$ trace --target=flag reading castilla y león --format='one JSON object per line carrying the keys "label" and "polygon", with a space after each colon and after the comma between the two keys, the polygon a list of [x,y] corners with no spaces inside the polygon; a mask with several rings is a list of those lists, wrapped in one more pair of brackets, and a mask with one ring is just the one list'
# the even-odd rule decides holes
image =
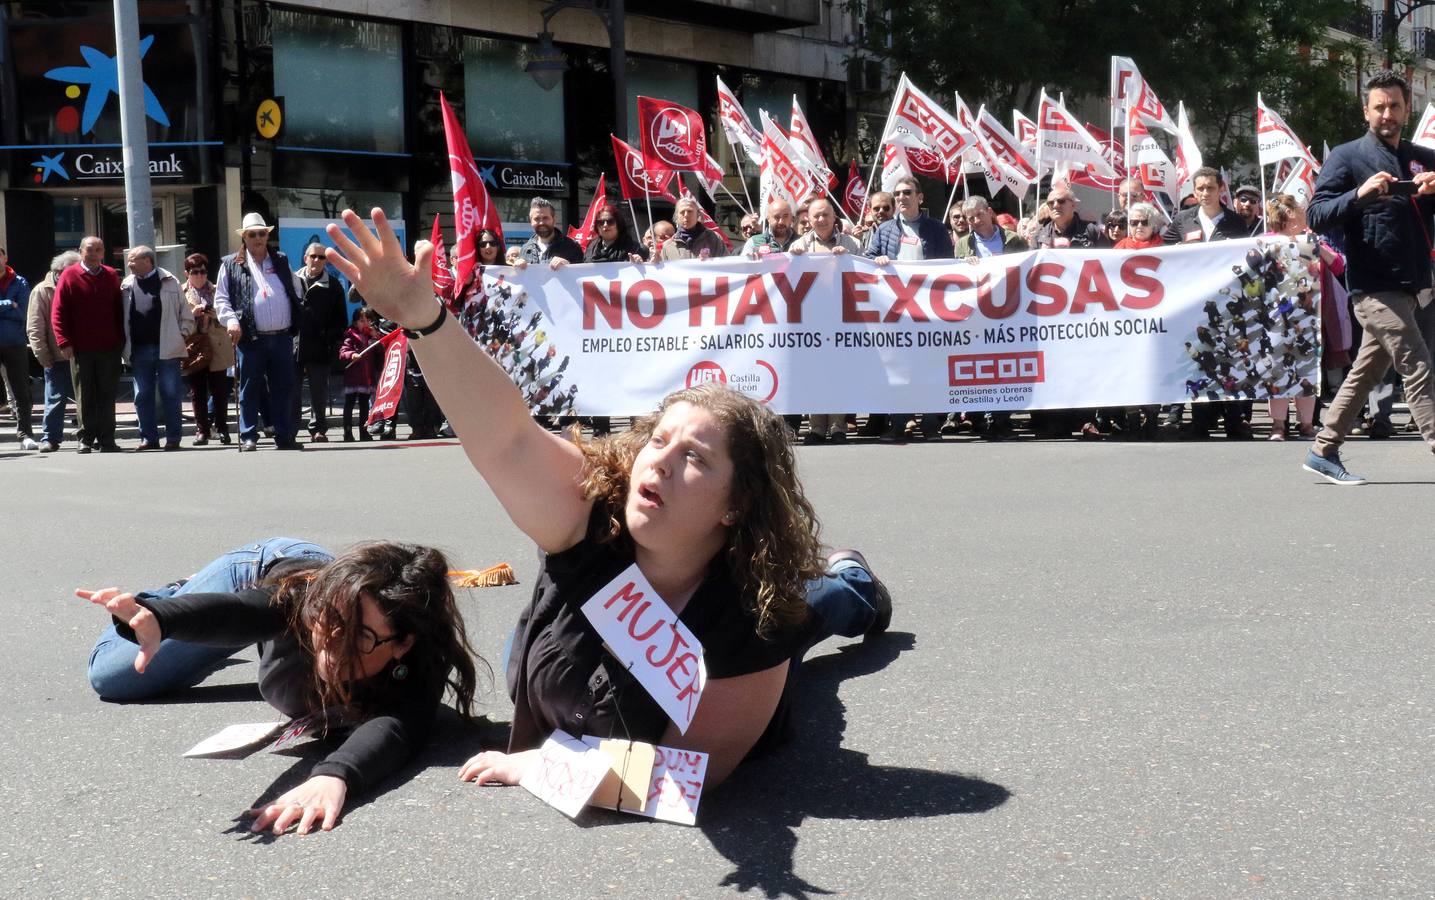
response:
{"label": "flag reading castilla y le\u00f3n", "polygon": [[1319,365],[1318,277],[1313,277],[1314,243],[1271,237],[1134,251],[1102,250],[1035,251],[968,261],[895,262],[883,268],[855,255],[772,255],[756,261],[737,258],[667,262],[661,265],[609,263],[522,271],[490,266],[482,278],[482,299],[465,310],[465,325],[521,385],[536,411],[604,415],[648,413],[670,391],[710,381],[721,382],[786,414],[825,409],[873,412],[1091,407],[1315,394]]}

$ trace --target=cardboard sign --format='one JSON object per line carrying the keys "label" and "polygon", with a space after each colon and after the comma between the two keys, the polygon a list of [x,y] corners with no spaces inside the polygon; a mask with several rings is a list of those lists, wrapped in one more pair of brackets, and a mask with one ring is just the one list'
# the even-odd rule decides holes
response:
{"label": "cardboard sign", "polygon": [[590,746],[597,740],[597,747],[610,761],[610,771],[589,800],[590,805],[621,811],[643,814],[647,805],[649,785],[655,762],[655,748],[650,743],[615,739],[600,740],[585,735],[584,742]]}
{"label": "cardboard sign", "polygon": [[268,739],[285,726],[285,722],[269,722],[230,725],[211,737],[205,739],[181,755],[185,757],[197,757],[226,754],[237,750],[256,745]]}
{"label": "cardboard sign", "polygon": [[542,746],[540,759],[528,768],[518,783],[544,802],[572,818],[576,817],[612,768],[607,755],[561,730],[556,730]]}
{"label": "cardboard sign", "polygon": [[[582,741],[591,747],[612,744],[621,746],[645,747],[650,749],[652,764],[645,780],[646,799],[641,809],[632,808],[625,802],[621,807],[613,803],[602,803],[597,793],[588,801],[593,805],[630,812],[651,818],[694,826],[705,778],[708,754],[698,751],[649,745],[639,742],[607,741],[591,736],[585,736]],[[630,773],[634,767],[632,757],[628,761]],[[616,798],[616,787],[612,787],[612,793]]]}
{"label": "cardboard sign", "polygon": [[644,688],[658,703],[682,733],[686,733],[697,708],[707,678],[701,643],[673,612],[634,563],[586,602],[581,609],[604,640],[609,650],[633,673]]}

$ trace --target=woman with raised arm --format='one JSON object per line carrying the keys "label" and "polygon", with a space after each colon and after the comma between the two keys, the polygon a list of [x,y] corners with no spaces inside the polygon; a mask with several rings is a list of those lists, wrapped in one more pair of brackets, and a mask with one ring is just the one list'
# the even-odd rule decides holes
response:
{"label": "woman with raised arm", "polygon": [[220,662],[250,644],[259,644],[258,687],[263,698],[287,717],[317,716],[311,731],[348,730],[348,736],[314,768],[306,782],[249,812],[255,817],[250,830],[280,834],[295,825],[299,834],[334,828],[349,796],[370,789],[425,745],[446,689],[452,688],[458,713],[469,718],[476,685],[475,657],[447,579],[448,563],[437,549],[398,543],[364,543],[336,558],[310,542],[275,537],[225,553],[193,576],[160,589],[132,594],[113,588],[76,591],[77,596],[104,608],[114,618],[93,649],[88,669],[92,687],[107,701],[147,700],[198,683]]}
{"label": "woman with raised arm", "polygon": [[[822,559],[812,508],[802,493],[782,418],[725,387],[709,386],[674,393],[629,431],[579,445],[538,427],[509,376],[437,305],[429,279],[429,245],[420,244],[415,265],[408,263],[382,212],[375,210],[375,235],[349,210],[343,216],[355,239],[331,226],[336,248],[329,258],[384,315],[410,329],[412,345],[470,460],[518,527],[536,542],[544,557],[532,600],[520,618],[507,667],[508,686],[516,708],[508,752],[480,752],[460,770],[462,779],[516,784],[536,757],[536,749],[557,728],[578,735],[627,738],[708,752],[707,785],[720,783],[765,736],[776,737],[789,668],[815,642],[832,633],[854,636],[882,632],[890,619],[890,599],[859,554],[846,550]],[[689,729],[682,734],[627,670],[603,649],[602,640],[580,611],[580,606],[632,563],[703,645],[708,678]]]}

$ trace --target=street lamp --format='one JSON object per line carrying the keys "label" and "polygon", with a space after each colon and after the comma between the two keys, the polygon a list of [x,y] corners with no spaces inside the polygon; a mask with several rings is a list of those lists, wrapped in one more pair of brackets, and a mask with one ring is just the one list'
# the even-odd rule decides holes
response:
{"label": "street lamp", "polygon": [[593,13],[605,24],[610,43],[610,66],[614,84],[615,100],[614,133],[627,137],[626,114],[627,107],[624,8],[624,0],[557,0],[542,10],[543,28],[538,35],[538,47],[524,68],[542,89],[551,90],[559,84],[569,67],[564,54],[554,44],[549,25],[552,18],[565,9],[579,9]]}

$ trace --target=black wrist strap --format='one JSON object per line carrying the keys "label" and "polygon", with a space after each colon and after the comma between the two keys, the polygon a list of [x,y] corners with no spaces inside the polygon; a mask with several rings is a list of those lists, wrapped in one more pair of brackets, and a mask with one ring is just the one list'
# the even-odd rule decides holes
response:
{"label": "black wrist strap", "polygon": [[448,315],[447,310],[441,305],[437,305],[438,314],[434,321],[429,325],[423,328],[417,330],[403,329],[405,336],[411,340],[419,339],[432,334],[438,330],[443,324]]}

